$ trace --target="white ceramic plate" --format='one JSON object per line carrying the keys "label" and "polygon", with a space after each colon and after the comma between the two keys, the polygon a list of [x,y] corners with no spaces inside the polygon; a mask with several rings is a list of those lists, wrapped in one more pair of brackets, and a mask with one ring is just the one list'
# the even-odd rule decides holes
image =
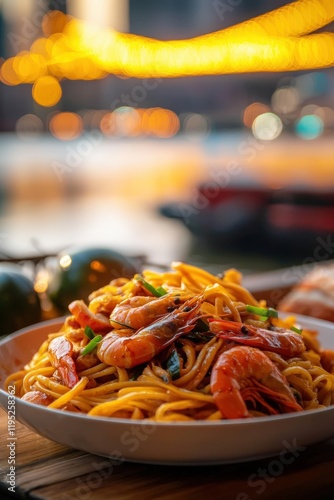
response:
{"label": "white ceramic plate", "polygon": [[[143,421],[134,421],[127,419],[111,419],[64,412],[28,403],[16,398],[16,419],[46,438],[71,447],[105,457],[137,462],[178,465],[190,465],[228,463],[246,461],[290,452],[294,446],[298,450],[334,436],[334,406],[327,409],[244,420],[205,422],[158,423],[154,424]],[[0,384],[2,388],[7,375],[20,368],[30,359],[48,333],[58,331],[58,327],[62,324],[62,320],[53,320],[24,329],[0,341]],[[334,349],[334,324],[298,315],[298,321],[303,327],[318,330],[320,334],[320,340],[323,346]],[[0,393],[0,404],[6,411],[8,404],[8,394],[1,388]]]}

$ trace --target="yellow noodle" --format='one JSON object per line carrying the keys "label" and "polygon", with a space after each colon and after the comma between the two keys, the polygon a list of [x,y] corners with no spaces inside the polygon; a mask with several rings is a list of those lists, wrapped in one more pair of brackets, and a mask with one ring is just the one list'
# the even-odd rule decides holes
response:
{"label": "yellow noodle", "polygon": [[209,287],[205,293],[206,300],[209,297],[214,297],[215,299],[218,297],[226,303],[232,314],[234,321],[239,322],[241,322],[241,318],[238,310],[234,304],[232,300],[225,292],[224,288],[219,285],[216,284],[211,287]]}
{"label": "yellow noodle", "polygon": [[[233,344],[206,331],[202,334],[185,331],[157,352],[146,363],[136,362],[137,347],[130,351],[134,359],[133,368],[127,369],[91,358],[95,366],[73,373],[78,355],[82,360],[82,349],[89,341],[84,332],[84,324],[77,328],[76,318],[69,316],[59,332],[51,332],[24,369],[10,375],[5,382],[6,387],[14,384],[17,395],[22,396],[32,391],[39,391],[53,398],[50,408],[63,408],[96,416],[108,416],[112,418],[129,418],[135,420],[170,421],[218,420],[224,417],[215,402],[215,395],[211,392],[210,377],[216,362]],[[215,276],[209,272],[191,265],[174,262],[171,271],[161,272],[144,270],[142,276],[154,287],[162,287],[166,293],[166,312],[158,315],[161,333],[155,329],[153,346],[159,344],[173,327],[173,322],[183,308],[174,300],[181,295],[199,302],[198,319],[208,328],[208,318],[229,320],[238,323],[245,322],[255,328],[272,328],[276,326],[287,329],[296,324],[294,316],[282,320],[271,318],[265,320],[248,312],[246,305],[267,306],[265,301],[255,299],[249,291],[242,286],[240,273],[234,269],[227,270],[223,277]],[[321,349],[316,332],[304,330],[302,336],[307,350],[298,356],[289,357],[263,349],[268,357],[279,370],[305,411],[334,405],[334,376],[324,369],[321,362]],[[116,305],[133,296],[150,294],[136,276],[132,279],[119,278],[92,293],[89,298],[88,307],[92,316],[108,318]],[[57,337],[64,337],[66,345],[73,344],[72,365],[62,358],[59,365],[53,367],[54,357],[49,355],[50,340]],[[264,416],[268,412],[261,404],[248,402],[249,416]],[[67,377],[59,373],[59,366],[70,375],[78,377],[78,381],[72,389],[66,386]],[[176,375],[170,371],[167,361],[172,352],[177,352],[173,363],[179,362],[179,370]],[[151,325],[144,325],[139,337],[151,338]],[[135,337],[137,333],[124,328],[114,331],[121,336],[125,332],[127,338]],[[258,373],[261,380],[261,365]],[[253,383],[250,377],[247,384]],[[145,318],[145,311],[140,317]]]}
{"label": "yellow noodle", "polygon": [[88,378],[84,377],[70,390],[57,399],[48,406],[50,408],[60,408],[73,399],[79,394],[80,394],[87,384],[88,382]]}
{"label": "yellow noodle", "polygon": [[183,344],[182,350],[186,357],[186,360],[184,364],[184,367],[181,367],[180,374],[181,378],[182,377],[188,373],[191,369],[195,362],[196,358],[196,352],[193,346],[190,342],[185,339],[180,340]]}
{"label": "yellow noodle", "polygon": [[156,412],[156,416],[157,420],[161,420],[165,418],[165,415],[169,413],[170,412],[177,410],[188,410],[194,408],[200,408],[202,407],[204,403],[199,401],[179,400],[181,401],[177,401],[160,405]]}
{"label": "yellow noodle", "polygon": [[21,370],[11,374],[6,378],[5,385],[5,390],[8,391],[9,386],[15,386],[17,389],[19,384],[20,388],[23,384],[23,379],[27,372],[26,370]]}
{"label": "yellow noodle", "polygon": [[202,350],[201,355],[203,352],[203,358],[200,363],[199,370],[197,370],[193,379],[183,386],[185,388],[191,390],[197,388],[207,374],[215,358],[217,353],[221,346],[223,342],[222,338],[221,340],[216,341],[213,345],[209,346],[210,343],[207,344],[207,348]]}
{"label": "yellow noodle", "polygon": [[117,368],[113,366],[112,367],[107,365],[104,366],[106,367],[100,369],[99,371],[94,371],[96,372],[91,371],[91,373],[86,373],[90,371],[91,370],[86,370],[77,374],[81,377],[86,376],[90,379],[97,379],[108,375],[112,375],[116,373],[117,372]]}
{"label": "yellow noodle", "polygon": [[34,369],[30,371],[24,376],[23,381],[23,387],[26,392],[28,392],[33,385],[35,380],[38,375],[42,375],[51,376],[54,372],[54,367],[50,366],[48,367]]}

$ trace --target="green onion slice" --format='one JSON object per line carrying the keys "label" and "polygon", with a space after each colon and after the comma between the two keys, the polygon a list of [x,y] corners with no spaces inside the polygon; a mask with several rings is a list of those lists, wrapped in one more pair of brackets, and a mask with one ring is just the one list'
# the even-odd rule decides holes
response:
{"label": "green onion slice", "polygon": [[103,339],[102,335],[96,335],[85,347],[81,352],[81,355],[85,355],[91,352],[96,348],[98,343]]}
{"label": "green onion slice", "polygon": [[302,332],[302,329],[300,329],[294,326],[291,326],[290,329],[291,330],[296,333],[300,334],[301,336]]}
{"label": "green onion slice", "polygon": [[271,308],[264,308],[250,305],[246,305],[246,309],[248,313],[249,312],[267,318],[269,317],[278,318],[278,313],[275,309]]}
{"label": "green onion slice", "polygon": [[152,295],[156,297],[160,297],[166,294],[167,294],[167,292],[164,288],[160,286],[161,287],[156,288],[145,280],[145,279],[140,276],[139,275],[136,279],[143,285],[145,289],[151,293]]}
{"label": "green onion slice", "polygon": [[95,335],[92,329],[88,326],[86,326],[84,332],[87,337],[91,340],[95,337]]}

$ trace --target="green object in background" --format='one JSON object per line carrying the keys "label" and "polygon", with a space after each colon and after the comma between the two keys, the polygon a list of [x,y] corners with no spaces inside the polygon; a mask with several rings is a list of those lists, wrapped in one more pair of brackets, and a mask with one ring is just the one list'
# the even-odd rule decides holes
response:
{"label": "green object in background", "polygon": [[33,281],[26,276],[18,265],[7,263],[0,263],[0,315],[1,319],[0,326],[0,336],[7,335],[12,333],[20,329],[38,322],[41,320],[41,309],[39,297],[37,293],[34,289]]}
{"label": "green object in background", "polygon": [[113,279],[122,277],[131,278],[140,271],[140,267],[136,260],[125,256],[109,248],[83,248],[79,249],[71,249],[62,252],[47,266],[50,276],[49,284],[47,293],[54,306],[62,313],[68,312],[68,305],[74,300],[81,299],[87,302],[90,293],[108,284]]}

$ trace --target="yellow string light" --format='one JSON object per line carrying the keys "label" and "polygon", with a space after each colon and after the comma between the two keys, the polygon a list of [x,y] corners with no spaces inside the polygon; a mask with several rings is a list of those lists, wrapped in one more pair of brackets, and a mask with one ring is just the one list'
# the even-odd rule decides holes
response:
{"label": "yellow string light", "polygon": [[[47,14],[42,23],[46,37],[34,41],[29,52],[22,52],[4,62],[0,70],[0,80],[7,85],[17,85],[21,83],[33,83],[33,97],[42,105],[52,106],[61,98],[61,92],[53,80],[70,79],[96,79],[115,74],[138,78],[159,77],[169,78],[173,77],[255,72],[296,71],[300,70],[330,67],[334,65],[334,34],[330,33],[309,34],[334,20],[334,0],[299,0],[280,8],[223,30],[186,40],[161,41],[131,34],[125,34],[110,30],[102,30],[54,11]],[[55,99],[40,98],[36,88],[43,88],[43,82],[52,82],[51,88],[55,88]]]}

